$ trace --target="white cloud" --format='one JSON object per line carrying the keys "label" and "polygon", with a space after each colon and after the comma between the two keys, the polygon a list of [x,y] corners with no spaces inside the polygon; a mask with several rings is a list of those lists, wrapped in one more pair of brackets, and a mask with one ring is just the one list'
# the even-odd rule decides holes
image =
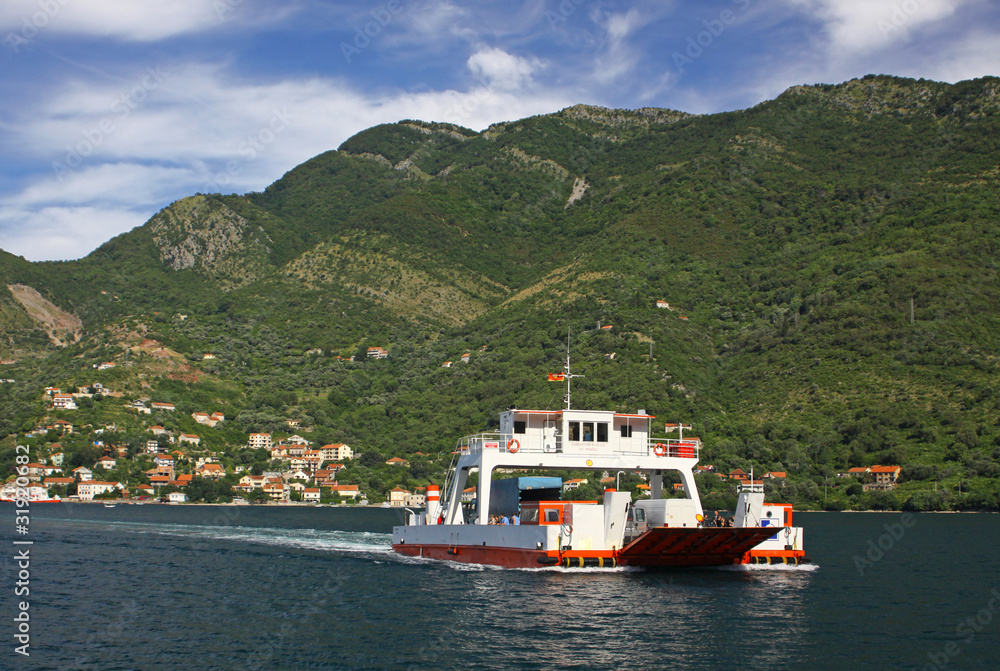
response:
{"label": "white cloud", "polygon": [[0,143],[22,157],[32,157],[40,168],[19,191],[0,196],[1,247],[34,260],[81,257],[114,235],[140,224],[163,205],[196,192],[240,192],[263,189],[293,167],[326,150],[334,149],[350,136],[373,125],[408,118],[449,121],[480,130],[493,123],[552,111],[578,102],[557,91],[532,92],[526,88],[537,65],[499,50],[482,50],[470,60],[491,85],[466,90],[364,93],[338,79],[312,78],[262,84],[231,81],[220,67],[193,65],[174,68],[132,108],[115,104],[141,84],[143,71],[119,84],[78,82],[65,86],[34,106],[19,103],[18,118],[0,133]]}
{"label": "white cloud", "polygon": [[894,3],[876,2],[869,0],[791,0],[793,4],[822,21],[829,40],[830,54],[836,58],[849,59],[888,48],[901,41],[906,41],[914,30],[950,17],[962,6],[970,4],[970,0],[900,0]]}
{"label": "white cloud", "polygon": [[228,18],[239,12],[243,0],[145,0],[138,2],[131,0],[6,0],[0,8],[0,31],[13,31],[31,40],[39,32],[46,31],[85,34],[96,36],[111,36],[134,41],[150,41],[219,26]]}
{"label": "white cloud", "polygon": [[521,89],[532,84],[532,75],[543,66],[538,59],[527,59],[512,55],[501,49],[485,47],[478,50],[467,60],[468,67],[475,76],[486,83],[488,87],[507,91]]}
{"label": "white cloud", "polygon": [[630,45],[629,38],[639,28],[645,25],[646,21],[637,9],[633,8],[624,13],[608,14],[595,13],[594,20],[604,29],[604,41],[603,48],[596,57],[594,63],[594,76],[597,82],[604,84],[615,82],[633,70],[640,57],[638,51]]}
{"label": "white cloud", "polygon": [[5,207],[0,209],[0,248],[33,261],[80,258],[116,235],[127,231],[145,222],[158,208],[148,210],[98,207],[47,207],[37,210],[12,210]]}

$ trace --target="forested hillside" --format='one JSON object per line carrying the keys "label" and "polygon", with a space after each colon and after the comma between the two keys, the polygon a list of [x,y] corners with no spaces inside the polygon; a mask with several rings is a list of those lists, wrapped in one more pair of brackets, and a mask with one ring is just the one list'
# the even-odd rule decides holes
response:
{"label": "forested hillside", "polygon": [[[3,284],[27,286],[83,323],[78,343],[52,333],[11,293],[0,298],[0,376],[16,381],[0,385],[0,435],[19,434],[53,418],[117,423],[123,440],[137,440],[149,422],[123,410],[124,402],[144,396],[175,403],[181,417],[202,410],[226,412],[226,429],[207,436],[201,446],[235,458],[248,432],[291,433],[286,421],[297,418],[310,441],[348,443],[364,456],[344,474],[374,492],[438,480],[457,437],[490,425],[506,405],[560,407],[563,388],[544,380],[560,370],[568,341],[575,371],[574,406],[646,411],[666,422],[689,421],[706,444],[702,461],[723,472],[738,468],[789,473],[770,493],[803,506],[841,508],[1000,509],[1000,401],[997,390],[1000,302],[997,264],[1000,251],[1000,79],[986,78],[953,85],[871,75],[839,85],[801,86],[748,110],[703,116],[658,109],[614,110],[580,105],[552,114],[494,125],[480,133],[453,125],[410,120],[371,128],[290,171],[260,194],[193,194],[78,261],[34,263],[0,253]],[[83,386],[97,381],[116,394],[77,411],[51,411],[42,400],[45,386]],[[877,463],[903,466],[900,487],[871,493],[837,473]],[[702,487],[724,504],[733,485],[711,477]],[[411,457],[411,469],[381,467],[391,456]],[[387,359],[363,360],[373,345],[389,350]],[[194,430],[186,420],[159,417],[178,430]]]}

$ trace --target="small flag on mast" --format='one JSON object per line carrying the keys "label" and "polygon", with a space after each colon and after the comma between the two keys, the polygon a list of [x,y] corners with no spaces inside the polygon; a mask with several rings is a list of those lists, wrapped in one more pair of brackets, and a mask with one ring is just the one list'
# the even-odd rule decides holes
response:
{"label": "small flag on mast", "polygon": [[559,373],[557,374],[548,374],[548,381],[554,381],[561,382],[565,380],[565,373]]}

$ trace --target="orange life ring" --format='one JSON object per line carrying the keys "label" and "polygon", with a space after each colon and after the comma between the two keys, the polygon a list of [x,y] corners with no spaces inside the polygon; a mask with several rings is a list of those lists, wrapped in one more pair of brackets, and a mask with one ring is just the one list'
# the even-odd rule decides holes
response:
{"label": "orange life ring", "polygon": [[654,447],[654,454],[657,456],[665,456],[667,452],[667,446],[661,443],[657,443]]}
{"label": "orange life ring", "polygon": [[520,444],[518,440],[512,438],[507,445],[507,449],[509,453],[516,453],[520,448]]}

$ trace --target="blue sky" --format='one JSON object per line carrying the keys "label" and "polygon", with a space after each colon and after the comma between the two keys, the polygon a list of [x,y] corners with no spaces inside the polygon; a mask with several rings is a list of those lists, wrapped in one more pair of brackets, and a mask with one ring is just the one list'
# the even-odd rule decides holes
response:
{"label": "blue sky", "polygon": [[33,260],[80,258],[113,236],[139,226],[164,205],[196,192],[240,193],[263,188],[295,166],[375,124],[409,118],[454,122],[480,131],[492,123],[555,111],[579,103],[625,108],[664,107],[702,114],[750,107],[796,84],[836,83],[873,72],[953,82],[1000,72],[1000,4],[989,0],[668,0],[628,2],[605,0],[378,0],[354,2],[227,0],[3,0],[0,21],[0,248]]}

